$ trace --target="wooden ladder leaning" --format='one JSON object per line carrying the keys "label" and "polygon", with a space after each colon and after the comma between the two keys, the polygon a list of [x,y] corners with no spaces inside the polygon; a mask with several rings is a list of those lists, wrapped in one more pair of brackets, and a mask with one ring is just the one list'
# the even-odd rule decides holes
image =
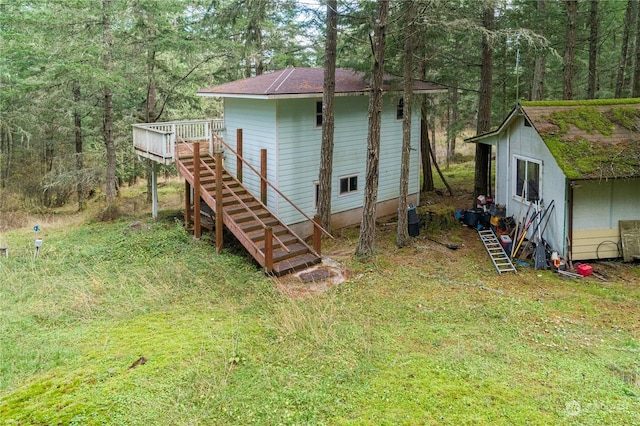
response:
{"label": "wooden ladder leaning", "polygon": [[492,230],[478,230],[478,233],[484,246],[488,253],[498,273],[501,274],[505,272],[512,272],[517,273],[516,269]]}

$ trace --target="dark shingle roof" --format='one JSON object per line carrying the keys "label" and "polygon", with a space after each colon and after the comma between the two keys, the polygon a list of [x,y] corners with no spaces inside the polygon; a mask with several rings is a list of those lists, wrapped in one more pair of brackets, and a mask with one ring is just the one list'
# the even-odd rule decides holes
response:
{"label": "dark shingle roof", "polygon": [[[322,68],[288,68],[272,72],[199,90],[196,94],[204,96],[237,97],[271,98],[286,97],[304,97],[317,96],[323,93],[323,84],[324,72]],[[335,91],[336,95],[361,94],[369,93],[369,82],[364,73],[338,68],[336,72],[336,82]],[[428,82],[416,81],[414,88],[416,93],[438,92],[446,89]],[[394,91],[402,90],[401,79],[391,76],[385,76],[385,90]]]}
{"label": "dark shingle roof", "polygon": [[521,108],[548,148],[567,177],[573,179],[602,179],[640,177],[640,99],[607,100],[523,103]]}

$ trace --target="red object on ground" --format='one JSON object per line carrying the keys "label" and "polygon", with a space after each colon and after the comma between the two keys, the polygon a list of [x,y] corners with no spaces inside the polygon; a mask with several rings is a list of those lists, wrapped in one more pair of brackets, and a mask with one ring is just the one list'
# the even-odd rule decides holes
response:
{"label": "red object on ground", "polygon": [[577,268],[577,273],[583,276],[584,277],[588,276],[592,274],[592,268],[590,265],[584,264],[580,264]]}

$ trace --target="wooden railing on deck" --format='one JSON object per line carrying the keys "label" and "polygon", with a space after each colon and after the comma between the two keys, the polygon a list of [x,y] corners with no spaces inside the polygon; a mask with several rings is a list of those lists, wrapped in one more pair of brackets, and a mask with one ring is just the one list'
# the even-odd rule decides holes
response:
{"label": "wooden railing on deck", "polygon": [[[176,137],[178,136],[183,140],[188,142],[203,141],[211,141],[210,135],[219,133],[224,130],[224,119],[215,119],[213,120],[196,120],[173,122],[165,122],[133,124],[133,140],[135,149],[144,153],[150,158],[154,159],[158,158],[164,161],[173,161],[174,159]],[[215,150],[215,146],[210,146],[209,151],[212,156]]]}

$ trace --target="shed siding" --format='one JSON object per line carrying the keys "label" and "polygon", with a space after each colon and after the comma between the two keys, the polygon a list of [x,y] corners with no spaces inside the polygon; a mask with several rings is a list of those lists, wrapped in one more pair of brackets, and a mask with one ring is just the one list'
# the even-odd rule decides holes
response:
{"label": "shed siding", "polygon": [[517,219],[519,212],[526,212],[528,204],[521,206],[520,199],[515,197],[515,156],[542,162],[541,197],[543,202],[546,207],[554,200],[555,208],[551,213],[544,237],[553,248],[564,254],[565,240],[565,214],[566,208],[565,201],[566,187],[564,174],[560,169],[546,146],[534,128],[525,126],[523,117],[517,117],[499,139],[497,157],[499,163],[497,167],[496,184],[497,202],[507,204],[507,213]]}
{"label": "shed siding", "polygon": [[624,180],[594,181],[577,181],[574,190],[573,213],[573,260],[583,260],[607,257],[612,257],[614,245],[619,243],[620,239],[618,224],[619,220],[640,220],[640,192],[638,188],[640,184],[640,179],[626,179]]}

